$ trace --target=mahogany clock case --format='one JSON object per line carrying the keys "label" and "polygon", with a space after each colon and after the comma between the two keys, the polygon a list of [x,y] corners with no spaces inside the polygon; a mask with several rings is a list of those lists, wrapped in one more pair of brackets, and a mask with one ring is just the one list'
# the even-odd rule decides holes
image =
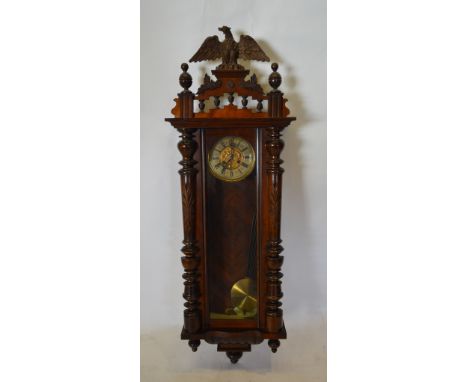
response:
{"label": "mahogany clock case", "polygon": [[[222,64],[212,71],[215,81],[207,73],[196,94],[189,91],[192,83],[187,64],[183,64],[179,81],[184,90],[178,94],[172,113],[174,117],[165,119],[181,133],[178,148],[182,156],[180,173],[184,235],[182,251],[185,309],[181,338],[189,341],[189,346],[196,352],[201,340],[218,345],[218,351],[225,351],[231,362],[236,363],[243,353],[251,350],[251,345],[262,343],[266,338],[271,349],[275,353],[286,333],[281,306],[281,268],[283,261],[280,233],[282,172],[280,155],[284,145],[280,132],[296,118],[288,116],[287,100],[279,89],[281,79],[276,62],[270,66],[273,70],[268,79],[272,90],[265,94],[254,73],[247,79],[249,70],[236,63],[236,52],[227,50]],[[232,147],[227,147],[228,159],[220,159],[222,149],[214,158],[219,161],[213,166],[224,165],[221,174],[213,173],[210,160],[218,143],[231,136]],[[250,36],[242,36],[244,49],[249,46],[250,59],[269,59]],[[242,156],[241,151],[250,151],[256,162],[243,177],[239,167],[247,157]],[[207,50],[223,46],[214,44],[207,47],[203,44],[194,60],[206,59]],[[230,28],[223,26],[222,30],[229,39]],[[222,97],[227,97],[228,104],[221,108]],[[244,164],[246,168],[254,161],[250,156]],[[215,107],[207,110],[208,101],[212,100]],[[194,112],[194,102],[198,102],[199,112]],[[255,109],[250,108],[249,101],[257,103]],[[240,108],[234,102],[237,95],[239,102]],[[238,49],[231,43],[228,49]],[[233,173],[232,168],[237,169],[238,177]],[[234,152],[238,161],[233,163]],[[265,102],[267,110],[263,111]]]}

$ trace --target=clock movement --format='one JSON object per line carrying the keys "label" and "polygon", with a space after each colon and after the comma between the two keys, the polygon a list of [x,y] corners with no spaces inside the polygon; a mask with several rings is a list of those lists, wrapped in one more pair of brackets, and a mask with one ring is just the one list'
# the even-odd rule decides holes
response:
{"label": "clock movement", "polygon": [[276,352],[286,334],[282,310],[281,269],[283,261],[280,233],[282,170],[280,155],[284,145],[280,132],[296,118],[290,116],[283,93],[278,89],[282,81],[276,62],[271,65],[273,72],[267,77],[271,90],[265,94],[254,73],[248,78],[250,71],[237,63],[238,59],[266,61],[270,59],[253,38],[243,35],[237,43],[228,27],[219,28],[226,37],[221,43],[217,35],[206,38],[190,62],[221,59],[222,63],[210,72],[215,78],[206,73],[196,93],[191,92],[192,78],[188,71],[188,65],[183,63],[179,82],[183,89],[175,100],[176,104],[172,111],[173,117],[165,119],[181,133],[178,148],[182,156],[180,171],[184,238],[182,250],[185,309],[181,336],[195,352],[203,339],[210,344],[216,344],[218,351],[226,352],[231,362],[236,363],[244,352],[251,351],[251,346],[267,340],[272,352]]}

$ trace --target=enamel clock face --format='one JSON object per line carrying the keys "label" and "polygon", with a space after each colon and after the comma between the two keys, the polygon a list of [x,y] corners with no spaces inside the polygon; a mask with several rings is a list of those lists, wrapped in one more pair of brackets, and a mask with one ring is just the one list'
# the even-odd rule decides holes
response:
{"label": "enamel clock face", "polygon": [[213,146],[208,155],[208,161],[209,169],[213,176],[225,182],[237,182],[247,177],[253,170],[255,166],[255,153],[253,147],[244,138],[233,136],[227,136],[222,138]]}

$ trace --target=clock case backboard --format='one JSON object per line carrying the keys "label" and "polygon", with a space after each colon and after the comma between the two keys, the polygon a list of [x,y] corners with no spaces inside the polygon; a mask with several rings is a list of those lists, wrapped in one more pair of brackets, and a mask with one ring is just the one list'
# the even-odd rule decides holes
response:
{"label": "clock case backboard", "polygon": [[[290,117],[283,94],[278,88],[281,82],[277,64],[272,64],[273,71],[268,78],[272,91],[265,94],[254,74],[248,79],[249,70],[212,70],[215,80],[206,74],[203,82],[195,95],[189,89],[192,83],[187,64],[183,64],[179,82],[184,89],[175,100],[176,104],[172,111],[174,117],[165,119],[182,134],[178,147],[182,155],[180,174],[181,182],[184,236],[182,252],[185,303],[184,322],[181,338],[188,341],[193,351],[197,350],[201,340],[218,345],[218,351],[225,351],[232,362],[236,363],[244,351],[251,351],[251,344],[258,344],[267,339],[271,350],[275,352],[286,335],[281,306],[281,268],[283,261],[280,231],[282,172],[280,154],[284,145],[280,132],[296,118]],[[209,312],[218,309],[215,304],[226,300],[226,290],[236,281],[244,276],[248,260],[244,249],[248,247],[251,234],[252,213],[255,215],[255,267],[258,305],[257,314],[251,319],[212,319]],[[214,177],[208,169],[208,152],[215,142],[225,136],[235,136],[243,138],[254,147],[256,158],[256,169],[244,179],[238,182],[224,182]],[[226,94],[229,104],[221,107],[221,100]],[[241,108],[234,104],[236,97],[242,97]],[[248,107],[249,99],[257,104],[255,110]],[[199,111],[194,113],[194,101],[198,101]],[[214,105],[212,109],[206,110],[211,100]],[[268,102],[267,111],[263,112],[264,102]]]}

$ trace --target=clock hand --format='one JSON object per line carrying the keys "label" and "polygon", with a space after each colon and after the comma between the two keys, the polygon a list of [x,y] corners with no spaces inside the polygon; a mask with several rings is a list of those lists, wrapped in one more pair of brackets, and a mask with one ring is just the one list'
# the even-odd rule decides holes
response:
{"label": "clock hand", "polygon": [[231,150],[228,160],[226,162],[227,165],[232,167],[232,162],[234,158],[234,154],[233,150]]}

